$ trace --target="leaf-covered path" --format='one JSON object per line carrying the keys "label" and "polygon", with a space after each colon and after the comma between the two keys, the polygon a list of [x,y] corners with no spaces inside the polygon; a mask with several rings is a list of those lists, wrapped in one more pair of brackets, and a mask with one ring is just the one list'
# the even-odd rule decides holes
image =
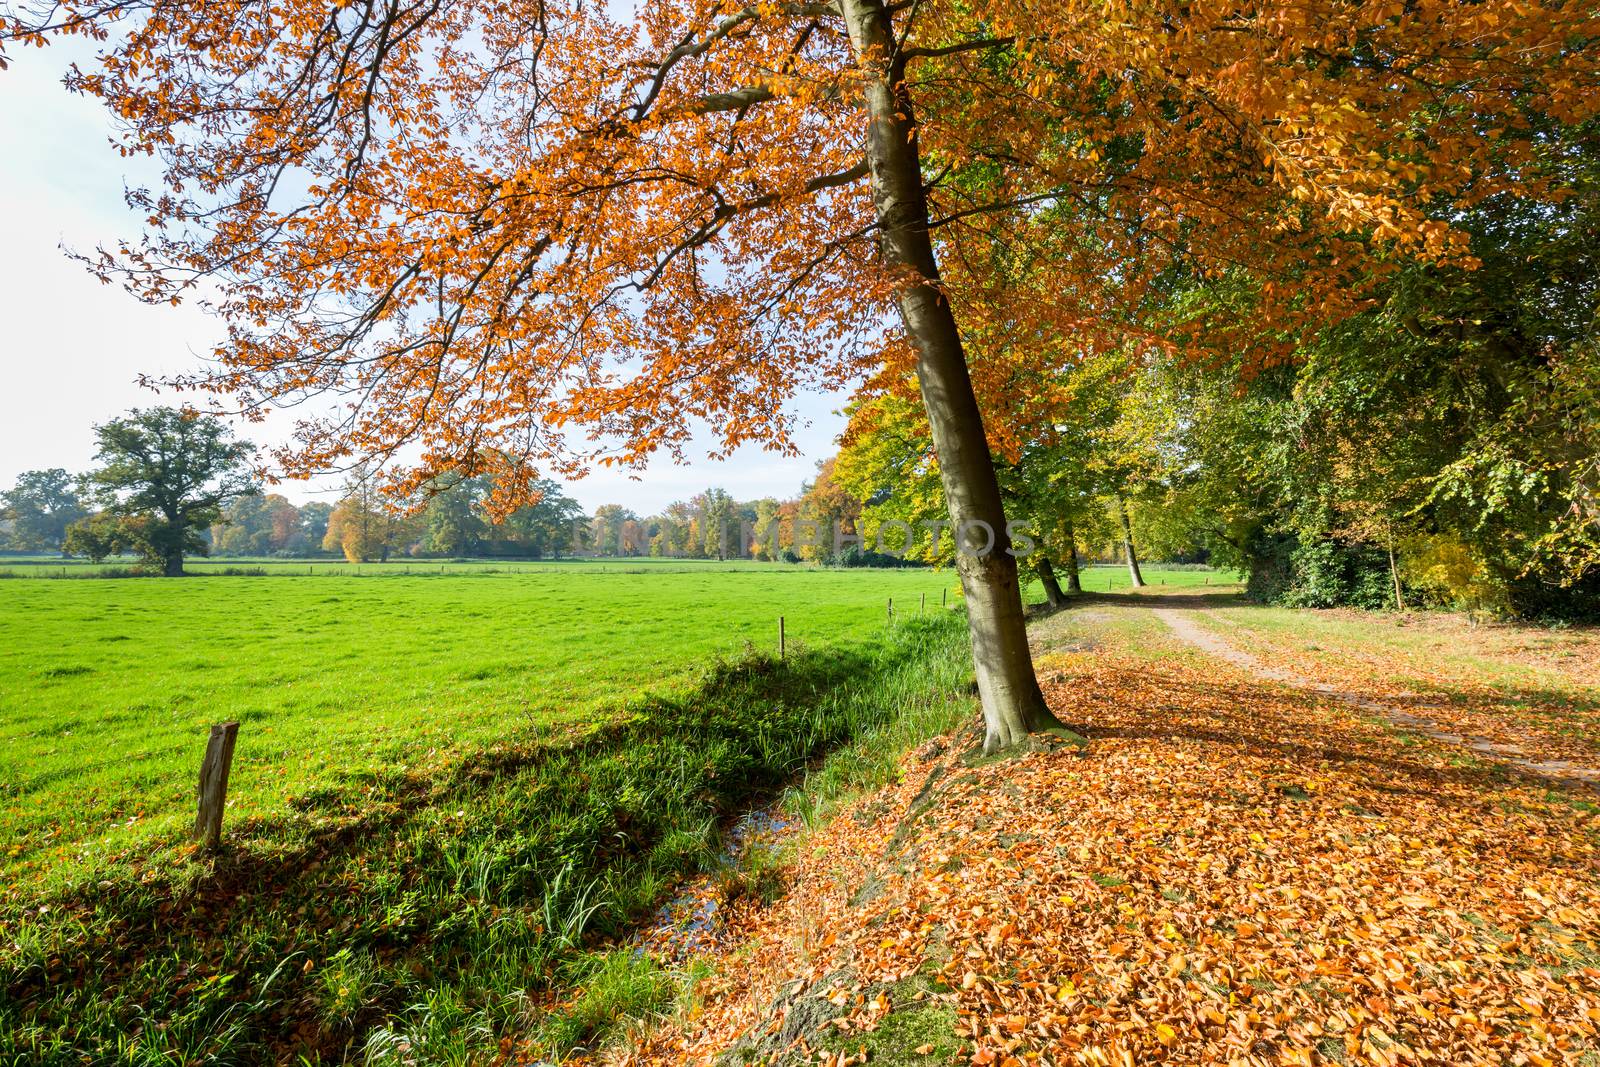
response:
{"label": "leaf-covered path", "polygon": [[1179,638],[1209,654],[1264,679],[1339,700],[1383,718],[1399,727],[1421,733],[1437,741],[1464,746],[1476,753],[1503,761],[1521,771],[1558,782],[1600,788],[1600,769],[1568,759],[1530,757],[1522,744],[1501,742],[1486,736],[1459,733],[1446,728],[1435,719],[1359,693],[1318,682],[1281,666],[1268,663],[1234,646],[1221,636],[1195,622],[1190,612],[1168,607],[1155,607],[1150,610]]}
{"label": "leaf-covered path", "polygon": [[1035,654],[1057,713],[1093,734],[1087,757],[1049,745],[1014,759],[969,766],[959,737],[928,745],[904,763],[902,779],[799,842],[784,900],[737,917],[732,947],[711,957],[714,973],[697,984],[695,1006],[608,1060],[627,1063],[1127,1065],[1138,1064],[1600,1064],[1600,812],[1586,794],[1511,772],[1465,748],[1405,730],[1338,698],[1278,683],[1178,639],[1141,601],[1090,603],[1034,624]]}

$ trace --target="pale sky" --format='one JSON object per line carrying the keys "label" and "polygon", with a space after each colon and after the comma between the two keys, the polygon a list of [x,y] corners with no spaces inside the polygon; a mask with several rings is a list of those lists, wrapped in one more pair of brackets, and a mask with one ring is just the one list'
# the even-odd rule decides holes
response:
{"label": "pale sky", "polygon": [[[80,472],[93,464],[92,426],[134,407],[179,401],[137,386],[139,374],[170,374],[192,368],[222,331],[194,307],[146,306],[117,287],[104,285],[67,257],[62,246],[85,252],[137,234],[138,219],[123,202],[124,184],[150,184],[157,174],[148,161],[122,159],[108,144],[109,119],[98,102],[69,94],[59,82],[67,63],[87,55],[84,44],[71,42],[10,52],[11,69],[0,72],[0,489],[9,488],[22,470],[57,467]],[[793,495],[814,472],[815,462],[831,454],[843,421],[836,413],[841,396],[807,397],[800,409],[809,424],[799,435],[805,456],[789,460],[749,447],[723,463],[706,460],[704,448],[691,452],[692,465],[657,462],[636,481],[614,471],[599,471],[568,489],[590,511],[602,503],[621,503],[645,515],[714,484],[723,486],[737,499]],[[290,483],[276,489],[299,501],[329,496],[336,479],[321,484]],[[261,445],[288,434],[288,420],[244,428],[244,436]]]}

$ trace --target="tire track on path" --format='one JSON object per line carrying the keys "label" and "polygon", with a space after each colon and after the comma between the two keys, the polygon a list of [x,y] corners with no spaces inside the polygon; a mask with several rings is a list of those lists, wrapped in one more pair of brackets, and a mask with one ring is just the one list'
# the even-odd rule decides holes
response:
{"label": "tire track on path", "polygon": [[1600,790],[1600,769],[1566,760],[1540,760],[1529,757],[1520,747],[1497,742],[1482,736],[1461,734],[1444,728],[1437,721],[1361,694],[1318,682],[1292,671],[1269,663],[1236,647],[1214,632],[1198,624],[1186,613],[1177,609],[1152,607],[1152,612],[1181,640],[1258,678],[1337,700],[1434,740],[1461,747],[1510,765],[1528,774],[1562,784]]}

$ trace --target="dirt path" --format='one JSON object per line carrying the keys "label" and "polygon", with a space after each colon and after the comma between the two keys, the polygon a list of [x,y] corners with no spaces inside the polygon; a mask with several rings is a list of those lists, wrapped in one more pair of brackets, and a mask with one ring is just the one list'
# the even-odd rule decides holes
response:
{"label": "dirt path", "polygon": [[1340,701],[1437,741],[1464,747],[1476,753],[1501,761],[1527,773],[1561,783],[1600,789],[1600,769],[1565,760],[1541,760],[1530,758],[1523,749],[1483,737],[1451,732],[1432,719],[1359,694],[1327,685],[1266,662],[1236,647],[1217,634],[1196,623],[1188,613],[1172,608],[1152,608],[1153,613],[1179,638],[1208,654],[1231,664],[1259,678]]}

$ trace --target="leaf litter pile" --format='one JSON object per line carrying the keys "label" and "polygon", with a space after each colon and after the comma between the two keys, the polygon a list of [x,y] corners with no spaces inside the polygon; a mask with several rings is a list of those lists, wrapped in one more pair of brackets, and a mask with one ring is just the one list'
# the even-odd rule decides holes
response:
{"label": "leaf litter pile", "polygon": [[1046,657],[1047,693],[1059,715],[1092,731],[1091,753],[1046,743],[1019,757],[974,765],[966,738],[930,743],[905,761],[902,780],[802,840],[784,900],[736,911],[713,975],[695,986],[693,1007],[607,1060],[629,1064],[731,1063],[1220,1064],[1600,1064],[1600,887],[1595,806],[1427,739],[1405,744],[1349,707],[1255,682],[1233,668],[1192,656],[1103,650]]}

